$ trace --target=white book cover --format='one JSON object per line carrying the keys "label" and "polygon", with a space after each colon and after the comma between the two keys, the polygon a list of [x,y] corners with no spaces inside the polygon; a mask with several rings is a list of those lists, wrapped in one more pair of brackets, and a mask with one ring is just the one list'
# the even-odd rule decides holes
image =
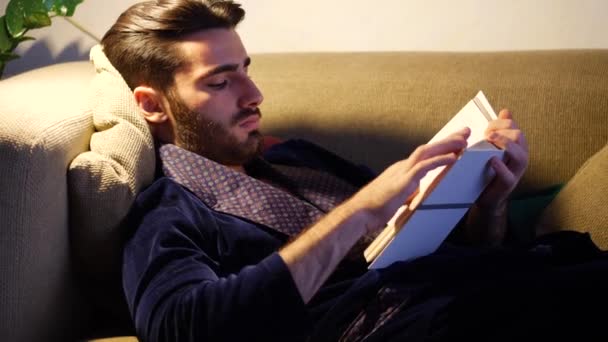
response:
{"label": "white book cover", "polygon": [[471,131],[467,147],[456,162],[449,167],[440,167],[431,171],[421,179],[418,193],[410,203],[401,207],[388,223],[386,227],[370,245],[364,254],[370,268],[380,268],[385,267],[396,261],[414,259],[434,252],[466,213],[495,175],[488,162],[493,156],[502,157],[504,152],[485,140],[485,130],[489,122],[498,117],[481,91],[470,101],[429,141],[431,143],[444,138],[463,127],[469,127]]}

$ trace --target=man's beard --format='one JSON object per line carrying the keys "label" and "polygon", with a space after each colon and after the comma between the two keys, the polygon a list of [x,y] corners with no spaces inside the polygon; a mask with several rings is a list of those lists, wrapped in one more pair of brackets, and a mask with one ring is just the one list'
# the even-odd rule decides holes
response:
{"label": "man's beard", "polygon": [[183,148],[224,165],[243,165],[262,153],[263,145],[263,135],[257,130],[250,132],[248,138],[243,142],[239,142],[235,136],[230,132],[230,128],[236,126],[238,122],[252,115],[261,115],[259,109],[245,109],[233,115],[229,122],[229,126],[225,126],[220,123],[205,118],[203,114],[190,110],[183,102],[179,96],[170,90],[167,94],[176,123],[176,134],[178,145]]}

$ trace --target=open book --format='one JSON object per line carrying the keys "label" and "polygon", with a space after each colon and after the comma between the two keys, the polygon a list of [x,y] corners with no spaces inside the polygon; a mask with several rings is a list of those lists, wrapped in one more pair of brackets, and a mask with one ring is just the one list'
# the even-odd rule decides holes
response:
{"label": "open book", "polygon": [[371,268],[380,268],[385,267],[396,261],[413,259],[434,252],[466,213],[492,179],[494,173],[488,162],[494,156],[502,157],[504,152],[485,140],[484,132],[489,122],[498,117],[481,91],[470,101],[428,142],[431,143],[444,138],[465,126],[471,129],[467,147],[452,165],[437,168],[429,172],[421,179],[418,192],[410,202],[399,209],[384,229],[363,253]]}

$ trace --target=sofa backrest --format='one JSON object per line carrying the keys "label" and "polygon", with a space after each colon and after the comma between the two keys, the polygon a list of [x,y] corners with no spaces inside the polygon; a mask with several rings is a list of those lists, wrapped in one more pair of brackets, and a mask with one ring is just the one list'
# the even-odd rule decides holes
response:
{"label": "sofa backrest", "polygon": [[556,51],[456,53],[422,52],[282,54],[254,56],[250,71],[266,98],[262,106],[264,131],[282,137],[296,136],[310,139],[352,160],[367,164],[380,171],[392,162],[405,157],[417,146],[426,142],[481,89],[497,112],[502,108],[509,108],[527,136],[530,147],[530,166],[517,192],[530,192],[568,181],[585,160],[608,142],[608,50],[563,50]]}

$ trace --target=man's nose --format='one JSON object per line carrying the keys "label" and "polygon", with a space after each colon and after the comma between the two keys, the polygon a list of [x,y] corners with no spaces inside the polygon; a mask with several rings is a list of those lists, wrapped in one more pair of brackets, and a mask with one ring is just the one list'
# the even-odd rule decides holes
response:
{"label": "man's nose", "polygon": [[263,96],[260,90],[250,78],[246,78],[245,80],[242,94],[239,100],[239,106],[242,108],[257,108],[263,101]]}

